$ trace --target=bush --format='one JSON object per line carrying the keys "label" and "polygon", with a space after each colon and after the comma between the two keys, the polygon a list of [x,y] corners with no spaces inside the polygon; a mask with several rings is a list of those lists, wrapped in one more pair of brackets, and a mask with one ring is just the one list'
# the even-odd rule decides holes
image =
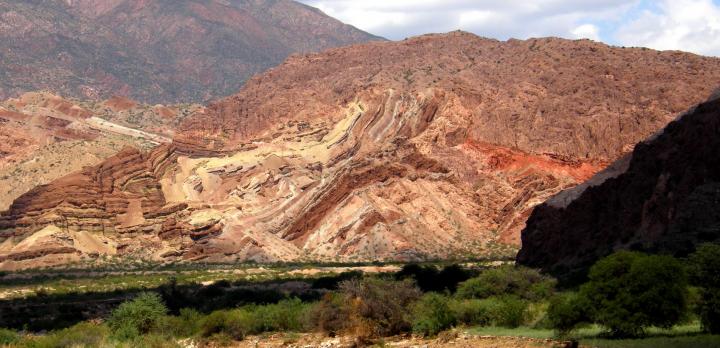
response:
{"label": "bush", "polygon": [[341,294],[331,292],[324,295],[322,299],[312,311],[311,316],[314,327],[327,334],[333,336],[349,328],[350,307],[349,309],[347,298]]}
{"label": "bush", "polygon": [[164,316],[158,325],[157,331],[165,335],[173,337],[190,337],[199,333],[201,328],[200,325],[203,317],[200,313],[193,309],[184,308],[179,311],[179,316]]}
{"label": "bush", "polygon": [[157,328],[161,321],[167,313],[167,309],[158,294],[145,292],[138,295],[135,299],[123,303],[112,312],[108,321],[108,325],[119,340],[129,340],[141,335],[147,334],[152,330]]}
{"label": "bush", "polygon": [[487,304],[488,300],[469,299],[471,300],[453,300],[450,304],[451,311],[457,322],[457,323],[469,326],[487,326],[492,325],[493,318],[491,318],[490,308]]}
{"label": "bush", "polygon": [[690,274],[692,282],[700,288],[700,298],[698,310],[702,326],[704,330],[713,334],[720,334],[720,245],[716,244],[702,244],[690,257]]}
{"label": "bush", "polygon": [[300,299],[294,298],[278,302],[280,303],[258,306],[247,306],[242,308],[242,310],[249,312],[250,323],[250,333],[255,334],[264,332],[279,331],[288,331],[301,332],[310,329],[310,314],[313,307],[309,304],[303,303]]}
{"label": "bush", "polygon": [[456,320],[450,307],[450,301],[448,297],[437,293],[428,293],[421,298],[414,306],[413,313],[413,331],[420,334],[428,336],[433,336],[444,330],[448,329],[455,324]]}
{"label": "bush", "polygon": [[528,312],[528,303],[525,301],[514,296],[502,296],[483,299],[460,300],[451,303],[451,308],[454,315],[458,322],[466,325],[481,326],[495,326],[513,328],[518,327],[525,323]]}
{"label": "bush", "polygon": [[576,293],[558,296],[552,299],[548,308],[547,317],[551,328],[555,330],[559,336],[566,336],[573,330],[583,324],[590,322],[587,305]]}
{"label": "bush", "polygon": [[513,295],[524,299],[535,301],[548,298],[553,294],[556,283],[555,279],[541,274],[536,270],[525,267],[508,265],[495,268],[489,269],[481,273],[478,277],[470,279],[460,284],[457,291],[457,295],[461,298],[469,299],[473,298],[478,299],[488,298],[494,296]]}
{"label": "bush", "polygon": [[26,346],[37,348],[64,348],[87,347],[97,347],[103,345],[106,341],[109,335],[109,331],[107,327],[103,325],[96,325],[91,323],[85,322],[66,329],[60,330],[38,338],[28,343]]}
{"label": "bush", "polygon": [[633,252],[621,251],[600,260],[590,269],[588,282],[581,287],[580,294],[582,300],[589,304],[589,316],[595,322],[609,329],[611,335],[618,337],[631,337],[643,334],[646,327],[653,326],[667,328],[671,327],[682,319],[686,310],[687,281],[682,265],[672,257],[666,256],[649,255]]}
{"label": "bush", "polygon": [[252,319],[247,311],[241,310],[219,310],[211,313],[202,320],[200,332],[203,337],[211,337],[217,335],[229,336],[231,338],[237,340],[242,340],[249,333]]}
{"label": "bush", "polygon": [[349,327],[355,328],[357,336],[388,336],[411,330],[409,317],[412,304],[419,298],[421,294],[411,281],[390,281],[373,278],[365,278],[361,280],[356,279],[343,282],[340,286],[341,291],[348,301]]}
{"label": "bush", "polygon": [[14,331],[8,329],[0,328],[0,346],[13,344],[14,343],[18,342],[20,339],[20,335]]}

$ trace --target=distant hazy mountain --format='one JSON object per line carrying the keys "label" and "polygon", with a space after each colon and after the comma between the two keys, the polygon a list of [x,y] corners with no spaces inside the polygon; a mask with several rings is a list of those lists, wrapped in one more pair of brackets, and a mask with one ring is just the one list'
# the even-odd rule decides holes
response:
{"label": "distant hazy mountain", "polygon": [[318,51],[327,48],[380,39],[336,20],[311,7],[288,0],[2,0],[0,7],[0,99],[17,96],[27,91],[48,90],[67,97],[102,99],[115,95],[127,96],[142,102],[163,103],[204,101],[236,92],[249,76],[281,63],[291,53]]}

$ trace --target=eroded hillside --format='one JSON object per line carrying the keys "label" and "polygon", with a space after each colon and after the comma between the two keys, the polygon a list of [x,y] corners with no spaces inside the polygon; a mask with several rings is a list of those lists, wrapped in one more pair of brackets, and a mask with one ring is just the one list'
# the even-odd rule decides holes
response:
{"label": "eroded hillside", "polygon": [[[418,37],[399,42],[371,43],[289,58],[284,64],[250,80],[238,94],[219,101],[185,119],[171,144],[146,152],[129,149],[98,165],[38,188],[19,198],[0,219],[4,269],[62,263],[105,254],[138,256],[158,260],[317,260],[352,261],[512,255],[531,209],[563,189],[577,185],[629,151],[635,143],[662,128],[682,110],[702,100],[720,78],[720,60],[676,52],[615,48],[592,42],[551,39],[499,42],[460,32]],[[88,251],[86,237],[108,248]]]}

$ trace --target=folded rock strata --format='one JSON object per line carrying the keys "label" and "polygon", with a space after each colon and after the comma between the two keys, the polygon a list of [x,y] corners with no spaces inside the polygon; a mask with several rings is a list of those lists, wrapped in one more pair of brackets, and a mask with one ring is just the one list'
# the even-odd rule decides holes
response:
{"label": "folded rock strata", "polygon": [[4,240],[4,268],[33,267],[33,260],[10,260],[18,244],[51,224],[68,233],[84,231],[111,239],[116,255],[133,255],[156,260],[357,261],[380,260],[411,260],[456,257],[496,257],[513,255],[531,209],[564,189],[574,187],[632,150],[634,144],[659,130],[680,111],[711,93],[710,82],[720,80],[720,60],[676,52],[615,48],[585,40],[540,39],[500,42],[461,32],[418,37],[399,42],[372,43],[290,58],[282,65],[250,80],[238,94],[218,101],[184,119],[172,143],[147,152],[127,149],[108,161],[36,189],[16,200],[0,219],[0,240]]}

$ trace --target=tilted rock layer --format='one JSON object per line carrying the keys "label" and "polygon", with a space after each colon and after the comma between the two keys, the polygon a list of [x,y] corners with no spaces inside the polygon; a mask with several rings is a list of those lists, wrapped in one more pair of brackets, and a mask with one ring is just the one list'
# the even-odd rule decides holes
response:
{"label": "tilted rock layer", "polygon": [[36,259],[25,257],[31,246],[19,244],[48,226],[65,234],[66,247],[73,244],[73,232],[109,239],[110,253],[163,260],[299,260],[354,261],[384,259],[409,260],[437,258],[511,255],[519,242],[519,234],[532,208],[560,191],[584,181],[632,149],[634,144],[660,129],[678,113],[710,93],[711,82],[720,80],[720,60],[683,53],[614,48],[593,42],[544,39],[502,42],[459,33],[423,36],[399,42],[370,43],[290,58],[282,65],[250,80],[239,93],[217,102],[183,120],[173,143],[147,153],[129,149],[103,163],[36,189],[19,198],[0,218],[2,268],[18,268],[90,256],[86,251],[44,247],[38,242]]}
{"label": "tilted rock layer", "polygon": [[140,104],[125,98],[114,97],[106,101],[84,101],[61,97],[47,92],[28,92],[17,98],[13,98],[0,102],[0,210],[6,210],[13,200],[38,185],[44,184],[90,165],[95,165],[127,146],[151,148],[161,143],[169,143],[174,135],[174,130],[184,117],[203,108],[199,105],[188,104],[176,106],[157,105],[153,106]]}
{"label": "tilted rock layer", "polygon": [[317,51],[328,48],[380,39],[327,16],[317,9],[289,0],[47,0],[43,1],[1,0],[0,7],[0,99],[14,97],[27,91],[48,90],[66,96],[87,99],[105,99],[117,94],[148,103],[200,102],[235,93],[250,76],[280,63],[292,53]]}
{"label": "tilted rock layer", "polygon": [[720,132],[720,98],[699,105],[667,126],[661,133],[637,145],[632,153],[586,184],[562,193],[536,208],[522,234],[523,245],[517,259],[520,263],[549,270],[566,277],[581,276],[594,261],[615,251],[625,249],[669,253],[682,256],[689,254],[699,243],[720,241]]}

